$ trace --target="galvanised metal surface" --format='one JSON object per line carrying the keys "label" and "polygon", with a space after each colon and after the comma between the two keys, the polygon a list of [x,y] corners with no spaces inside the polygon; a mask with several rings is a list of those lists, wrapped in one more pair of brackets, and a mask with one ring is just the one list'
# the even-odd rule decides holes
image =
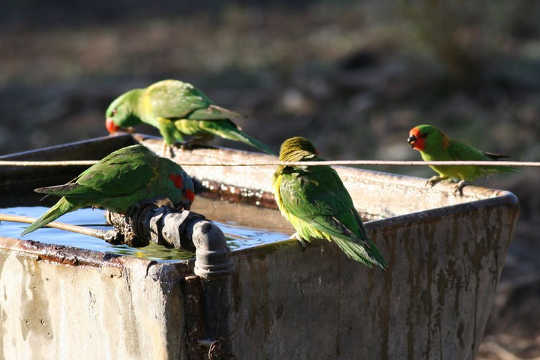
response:
{"label": "galvanised metal surface", "polygon": [[236,270],[233,275],[231,329],[234,349],[239,352],[252,354],[252,359],[473,359],[482,338],[517,217],[517,202],[510,194],[503,197],[371,222],[366,225],[367,231],[389,263],[388,271],[369,270],[348,259],[332,244],[322,241],[304,251],[294,242],[286,242],[236,253],[232,257]]}
{"label": "galvanised metal surface", "polygon": [[[424,179],[350,168],[336,167],[363,218],[379,219],[366,224],[367,231],[389,263],[388,272],[370,270],[348,259],[332,244],[322,240],[304,251],[294,240],[233,253],[232,257],[235,267],[232,284],[232,312],[230,316],[233,352],[253,359],[473,359],[483,335],[509,245],[512,239],[519,211],[518,199],[510,192],[466,186],[463,196],[455,196],[453,185],[440,184],[433,188],[426,187]],[[259,199],[264,205],[271,189],[272,167],[194,167],[185,168],[204,183],[223,182],[221,190],[233,189],[235,194],[246,194],[247,200]],[[242,153],[223,149],[219,151],[199,150],[189,153],[178,151],[175,157],[179,161],[203,161],[207,159],[233,161],[271,159],[266,155]],[[275,219],[266,214],[253,222],[271,222],[275,227]],[[155,149],[153,140],[141,140]]]}
{"label": "galvanised metal surface", "polygon": [[183,295],[181,289],[181,280],[190,270],[187,263],[165,264],[155,264],[149,261],[130,257],[122,257],[72,248],[48,245],[15,239],[0,238],[0,329],[0,358],[5,359],[170,359],[179,359],[184,351]]}
{"label": "galvanised metal surface", "polygon": [[[224,304],[229,316],[205,314],[197,299],[204,297],[205,286],[193,286],[193,263],[154,264],[141,259],[115,256],[0,237],[0,317],[1,321],[0,354],[32,357],[38,354],[84,358],[196,358],[200,355],[188,333],[205,338],[202,322],[217,318],[227,319],[227,326],[217,325],[230,340],[231,352],[239,359],[473,359],[484,330],[519,212],[517,197],[508,192],[467,186],[462,197],[453,196],[453,187],[440,184],[433,188],[426,188],[422,179],[349,168],[337,168],[362,217],[377,220],[367,223],[366,228],[389,263],[388,272],[370,270],[348,259],[330,242],[316,241],[304,251],[295,241],[274,243],[246,250],[232,252],[233,272],[223,291],[231,296]],[[184,167],[200,181],[207,199],[201,199],[201,212],[211,219],[231,221],[264,229],[292,229],[276,210],[271,193],[272,167]],[[197,161],[212,158],[220,161],[263,160],[268,156],[224,149],[213,150],[202,149],[191,151],[176,151],[176,160]],[[136,140],[161,153],[161,141],[136,135]],[[239,202],[258,203],[260,207],[238,206]],[[189,288],[190,295],[182,293],[184,284]]]}

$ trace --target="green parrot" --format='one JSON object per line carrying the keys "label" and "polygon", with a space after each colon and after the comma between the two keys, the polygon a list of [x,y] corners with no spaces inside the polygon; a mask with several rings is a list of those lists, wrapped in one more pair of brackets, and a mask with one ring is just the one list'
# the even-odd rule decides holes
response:
{"label": "green parrot", "polygon": [[[484,152],[464,143],[451,139],[435,126],[424,124],[412,128],[409,133],[408,142],[413,149],[419,151],[424,161],[457,161],[461,160],[476,161],[488,161],[507,157],[509,156]],[[510,172],[515,171],[515,168],[500,166],[433,166],[429,165],[438,175],[432,177],[426,182],[431,186],[441,181],[449,178],[459,181],[456,186],[455,193],[459,192],[462,196],[462,189],[466,185],[466,181],[471,181],[479,177],[485,176],[493,173]]]}
{"label": "green parrot", "polygon": [[241,142],[252,146],[268,154],[273,154],[272,150],[266,145],[243,132],[232,120],[242,118],[239,114],[216,105],[203,93],[192,85],[188,83],[176,80],[164,80],[155,83],[144,89],[133,89],[121,95],[112,102],[106,112],[106,127],[109,133],[115,133],[118,129],[134,126],[143,122],[158,128],[165,141],[164,151],[176,142],[182,142],[184,135],[195,136],[195,142],[204,142],[210,140],[216,135],[227,139]]}
{"label": "green parrot", "polygon": [[120,213],[126,213],[130,207],[144,200],[159,200],[168,199],[174,206],[189,209],[194,199],[194,189],[192,180],[179,165],[168,159],[159,157],[142,145],[132,145],[112,152],[101,160],[83,172],[75,179],[63,185],[53,186],[34,189],[39,193],[61,196],[60,200],[43,215],[23,231],[21,235],[25,235],[45,225],[66,213],[85,207],[100,207]]}
{"label": "green parrot", "polygon": [[[290,221],[297,232],[293,235],[304,247],[313,238],[321,238],[336,243],[348,257],[369,267],[377,266],[382,269],[386,269],[386,262],[372,241],[368,238],[360,217],[354,207],[352,199],[335,170],[328,166],[279,166],[273,177],[273,189],[275,198],[282,215]],[[302,137],[295,137],[285,140],[281,145],[279,157],[280,161],[319,161],[318,153],[310,141]]]}

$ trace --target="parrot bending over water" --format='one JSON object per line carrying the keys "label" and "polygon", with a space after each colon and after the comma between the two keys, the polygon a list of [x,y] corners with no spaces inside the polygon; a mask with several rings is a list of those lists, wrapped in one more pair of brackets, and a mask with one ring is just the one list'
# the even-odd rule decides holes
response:
{"label": "parrot bending over water", "polygon": [[158,128],[165,141],[164,151],[176,142],[182,142],[184,135],[195,136],[195,142],[202,142],[210,140],[216,135],[227,139],[241,142],[252,146],[268,154],[273,154],[272,150],[266,145],[244,133],[232,120],[242,118],[239,114],[216,105],[203,93],[192,85],[188,83],[176,80],[164,80],[155,83],[144,89],[133,89],[121,95],[112,102],[106,112],[106,128],[112,134],[119,129],[134,126],[143,122]]}
{"label": "parrot bending over water", "polygon": [[[351,198],[349,194],[335,170],[328,166],[279,166],[273,177],[273,189],[276,201],[283,216],[287,218],[297,232],[293,235],[303,246],[313,238],[323,238],[336,243],[348,257],[369,267],[376,266],[382,269],[386,269],[386,262],[374,244],[367,236],[360,217],[355,209]],[[294,137],[282,142],[279,158],[280,161],[318,161],[317,152],[309,140],[302,137]]]}
{"label": "parrot bending over water", "polygon": [[175,206],[189,209],[194,199],[194,187],[191,179],[180,166],[168,159],[159,157],[142,145],[132,145],[113,152],[83,172],[75,179],[63,185],[53,186],[34,189],[39,193],[61,196],[60,200],[43,215],[23,231],[21,235],[27,234],[45,225],[66,213],[85,207],[99,207],[125,214],[131,206],[145,200],[154,200],[169,199]]}
{"label": "parrot bending over water", "polygon": [[[509,156],[484,152],[464,143],[451,139],[435,126],[425,124],[419,125],[411,129],[407,141],[413,149],[419,151],[424,161],[488,161],[507,157]],[[510,172],[515,171],[514,168],[502,166],[435,166],[429,165],[438,175],[432,177],[426,182],[431,186],[441,181],[449,178],[459,180],[455,192],[459,192],[462,196],[462,189],[466,185],[466,181],[471,181],[479,177],[485,176],[493,173]]]}

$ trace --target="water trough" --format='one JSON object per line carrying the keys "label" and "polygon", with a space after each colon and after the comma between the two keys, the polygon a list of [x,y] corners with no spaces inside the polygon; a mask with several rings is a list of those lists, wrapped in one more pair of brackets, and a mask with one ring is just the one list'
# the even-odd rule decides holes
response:
{"label": "water trough", "polygon": [[[55,244],[58,233],[40,230],[24,238],[37,239],[40,231],[47,241],[22,240],[7,231],[6,223],[0,223],[0,358],[66,358],[195,359],[214,358],[265,359],[473,359],[482,336],[518,216],[518,200],[511,192],[467,186],[462,197],[454,196],[452,186],[441,184],[432,189],[425,188],[423,179],[343,167],[337,169],[366,223],[366,229],[389,263],[388,272],[370,270],[346,258],[333,244],[319,240],[303,251],[296,241],[285,240],[294,231],[279,214],[270,191],[273,167],[183,167],[201,184],[193,209],[216,222],[226,231],[227,226],[251,229],[250,236],[265,240],[243,246],[241,235],[228,243],[232,252],[217,258],[228,264],[218,272],[207,271],[213,264],[200,265],[204,255],[213,254],[212,244],[201,243],[195,256],[180,256],[175,259],[138,255],[137,249],[91,248]],[[66,182],[85,168],[81,167],[32,168],[0,168],[0,207],[9,208],[42,204],[32,188]],[[43,160],[98,159],[116,149],[139,141],[159,153],[161,140],[143,135],[123,135],[84,141],[5,156],[0,159]],[[174,152],[177,161],[233,161],[273,159],[265,155],[220,148]]]}

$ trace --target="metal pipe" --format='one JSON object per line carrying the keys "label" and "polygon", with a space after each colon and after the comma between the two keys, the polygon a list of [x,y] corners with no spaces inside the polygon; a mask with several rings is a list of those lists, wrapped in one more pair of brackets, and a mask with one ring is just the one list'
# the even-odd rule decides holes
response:
{"label": "metal pipe", "polygon": [[232,359],[231,351],[229,313],[231,306],[231,285],[232,263],[224,234],[219,227],[202,215],[186,210],[179,212],[166,206],[160,207],[150,202],[140,205],[126,216],[110,212],[106,214],[107,221],[119,228],[124,235],[126,243],[132,246],[144,246],[150,241],[170,247],[181,248],[188,250],[194,250],[196,254],[194,272],[198,279],[186,279],[185,291],[191,292],[192,296],[186,294],[186,300],[195,304],[187,303],[186,307],[194,309],[200,307],[200,312],[198,318],[186,320],[187,332],[196,337],[190,339],[192,349],[196,352],[201,346],[208,349],[208,358],[213,359]]}

